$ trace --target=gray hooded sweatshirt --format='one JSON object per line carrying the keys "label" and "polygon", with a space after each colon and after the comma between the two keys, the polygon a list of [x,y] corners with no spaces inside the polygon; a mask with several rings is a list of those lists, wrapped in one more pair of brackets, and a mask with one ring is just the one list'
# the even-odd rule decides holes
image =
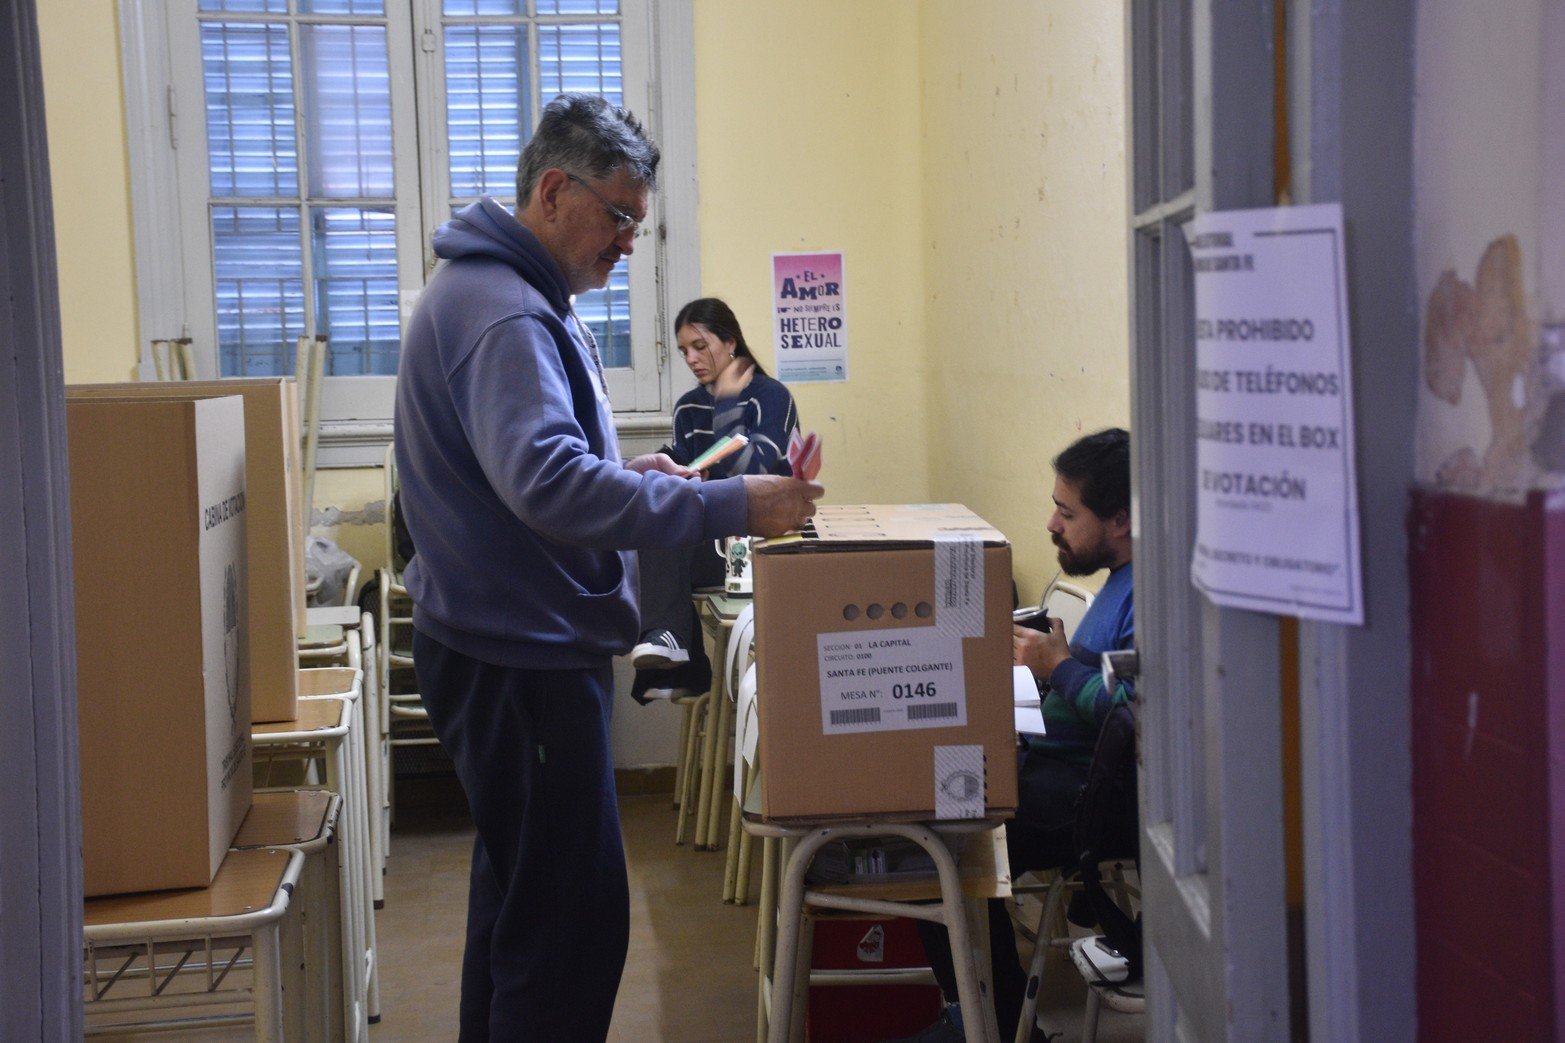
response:
{"label": "gray hooded sweatshirt", "polygon": [[654,473],[639,475],[623,468],[603,377],[591,336],[572,310],[563,273],[538,240],[501,205],[486,197],[441,226],[433,240],[436,254],[446,260],[424,290],[405,330],[398,381],[395,438],[403,510],[417,551],[405,574],[418,629],[458,652],[497,665],[539,669],[599,666],[632,647],[639,630],[635,549],[688,544],[743,532],[747,514],[742,478],[703,482]]}

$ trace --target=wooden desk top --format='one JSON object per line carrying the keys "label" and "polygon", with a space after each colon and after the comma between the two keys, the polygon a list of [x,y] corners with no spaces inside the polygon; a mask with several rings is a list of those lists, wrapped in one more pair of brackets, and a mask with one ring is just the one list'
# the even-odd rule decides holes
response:
{"label": "wooden desk top", "polygon": [[298,718],[292,720],[252,725],[252,738],[259,742],[272,735],[300,732],[330,730],[347,726],[350,704],[341,700],[327,699],[299,700],[297,707]]}
{"label": "wooden desk top", "polygon": [[356,605],[346,606],[314,606],[306,608],[306,625],[312,627],[319,625],[334,625],[347,629],[360,627],[362,613]]}
{"label": "wooden desk top", "polygon": [[310,843],[322,837],[327,829],[326,819],[335,795],[325,791],[290,790],[288,791],[255,793],[252,805],[231,846],[236,849],[266,848]]}
{"label": "wooden desk top", "polygon": [[326,667],[299,669],[299,695],[303,697],[326,696],[332,695],[347,696],[351,694],[356,678],[357,671],[350,667]]}
{"label": "wooden desk top", "polygon": [[344,627],[336,624],[318,624],[312,623],[307,625],[304,635],[298,638],[298,647],[303,650],[329,648],[333,648],[343,645],[345,641]]}
{"label": "wooden desk top", "polygon": [[91,899],[84,902],[84,927],[116,924],[240,915],[265,909],[270,906],[282,881],[290,856],[288,851],[268,849],[229,852],[211,885],[206,888],[112,896]]}
{"label": "wooden desk top", "polygon": [[720,624],[724,626],[730,626],[746,606],[753,604],[753,596],[741,594],[730,594],[720,591],[701,594],[701,599]]}

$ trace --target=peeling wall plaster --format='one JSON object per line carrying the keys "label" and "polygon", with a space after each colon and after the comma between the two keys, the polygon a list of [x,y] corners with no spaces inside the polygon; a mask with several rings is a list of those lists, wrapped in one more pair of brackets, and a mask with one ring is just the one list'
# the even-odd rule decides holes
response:
{"label": "peeling wall plaster", "polygon": [[1544,0],[1520,0],[1502,5],[1420,4],[1416,42],[1415,159],[1415,253],[1423,313],[1422,362],[1414,456],[1419,484],[1504,500],[1518,500],[1530,489],[1565,486],[1565,329],[1556,324],[1565,317],[1561,187],[1565,182],[1565,123],[1562,39],[1565,16]]}
{"label": "peeling wall plaster", "polygon": [[336,527],[346,525],[381,525],[386,521],[386,505],[383,499],[370,502],[359,508],[347,509],[335,506],[319,507],[313,508],[311,528]]}

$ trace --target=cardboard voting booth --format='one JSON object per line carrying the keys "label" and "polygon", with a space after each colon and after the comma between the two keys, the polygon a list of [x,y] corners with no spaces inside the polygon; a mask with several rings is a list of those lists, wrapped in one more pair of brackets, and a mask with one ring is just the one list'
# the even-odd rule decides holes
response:
{"label": "cardboard voting booth", "polygon": [[67,388],[67,400],[158,399],[193,400],[236,395],[243,399],[247,494],[248,609],[253,723],[289,720],[296,716],[298,651],[297,640],[305,625],[304,539],[297,388],[292,378],[248,378],[170,383],[79,385]]}
{"label": "cardboard voting booth", "polygon": [[75,399],[67,402],[77,640],[77,680],[82,792],[84,887],[86,896],[209,885],[251,803],[251,770],[247,608],[245,442],[243,402],[230,397],[200,401]]}
{"label": "cardboard voting booth", "polygon": [[1005,537],[961,505],[822,506],[809,532],[756,544],[754,584],[761,754],[765,778],[762,814],[768,818],[896,816],[923,819],[959,819],[1006,813],[1017,803],[1011,669],[1011,551]]}

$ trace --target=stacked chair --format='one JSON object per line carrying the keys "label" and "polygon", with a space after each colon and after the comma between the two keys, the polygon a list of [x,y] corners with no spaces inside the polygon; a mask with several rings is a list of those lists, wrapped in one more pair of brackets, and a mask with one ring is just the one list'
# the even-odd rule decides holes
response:
{"label": "stacked chair", "polygon": [[370,844],[372,797],[368,782],[363,672],[352,668],[302,669],[298,714],[295,720],[254,726],[253,735],[258,795],[276,789],[310,788],[334,794],[342,798],[340,878],[342,947],[343,1017],[353,1039],[368,1035],[368,1026],[379,1020],[378,956],[374,916],[374,877],[379,875]]}
{"label": "stacked chair", "polygon": [[393,447],[388,446],[384,463],[384,482],[387,517],[386,534],[386,564],[378,573],[379,607],[379,699],[390,760],[386,776],[390,814],[395,815],[395,750],[402,747],[434,745],[438,743],[417,690],[413,653],[412,601],[403,582],[402,570],[407,563],[401,561],[396,542],[393,514],[398,484]]}

